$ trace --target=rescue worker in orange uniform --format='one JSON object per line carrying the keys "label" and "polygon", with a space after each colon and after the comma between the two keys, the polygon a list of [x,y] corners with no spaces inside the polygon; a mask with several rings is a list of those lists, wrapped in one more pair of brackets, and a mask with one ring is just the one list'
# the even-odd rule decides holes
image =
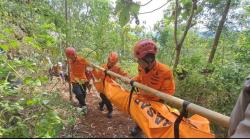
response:
{"label": "rescue worker in orange uniform", "polygon": [[[124,76],[128,76],[128,74],[121,69],[117,64],[119,57],[118,59],[118,54],[115,52],[111,52],[108,57],[108,61],[107,64],[102,65],[103,68],[111,71],[121,75]],[[108,118],[112,118],[112,115],[113,107],[109,99],[106,97],[104,92],[99,92],[100,94],[100,96],[102,100],[99,104],[99,108],[102,112],[104,109],[105,104],[108,110],[107,116]],[[93,74],[94,72],[95,77],[99,78],[103,83],[103,81],[105,77],[104,73],[101,71],[99,71],[99,73],[94,71]],[[116,80],[114,79],[116,78],[111,76],[111,79]],[[108,74],[107,76],[109,76]]]}
{"label": "rescue worker in orange uniform", "polygon": [[90,66],[89,62],[85,59],[79,56],[78,57],[75,50],[73,47],[69,47],[65,49],[65,52],[68,59],[68,63],[70,68],[69,74],[70,72],[70,83],[72,84],[72,88],[73,92],[76,96],[76,97],[79,102],[80,106],[79,106],[86,115],[87,111],[87,108],[85,100],[86,96],[86,84],[88,80],[85,74],[85,73],[87,66]]}
{"label": "rescue worker in orange uniform", "polygon": [[[175,91],[175,84],[172,70],[166,65],[156,61],[155,57],[157,52],[157,47],[155,42],[151,40],[142,40],[138,42],[137,42],[134,47],[134,57],[136,58],[138,65],[139,63],[138,70],[138,74],[133,80],[142,84],[168,94],[173,95]],[[147,94],[142,90],[140,89],[138,94],[138,99],[145,101],[155,101],[164,102],[159,97],[148,94]],[[141,130],[137,124],[136,126],[131,129],[130,132],[132,136],[136,136]]]}

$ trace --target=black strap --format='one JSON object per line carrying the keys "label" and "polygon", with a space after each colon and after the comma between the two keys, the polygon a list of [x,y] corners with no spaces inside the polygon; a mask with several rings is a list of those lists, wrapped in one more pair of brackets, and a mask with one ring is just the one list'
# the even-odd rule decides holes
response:
{"label": "black strap", "polygon": [[110,69],[109,68],[104,70],[105,78],[107,76],[112,77],[107,73]]}
{"label": "black strap", "polygon": [[133,88],[134,86],[134,82],[136,81],[132,80],[131,79],[130,84]]}
{"label": "black strap", "polygon": [[108,75],[108,73],[107,75],[108,69],[105,69],[104,72],[106,77]]}
{"label": "black strap", "polygon": [[135,90],[136,89],[134,85],[134,81],[132,80],[131,79],[130,84],[132,87],[130,91],[129,99],[128,108],[128,112],[130,115],[130,106],[132,98],[132,95]]}
{"label": "black strap", "polygon": [[131,79],[130,84],[133,88],[134,86],[134,91],[133,89],[134,92],[139,92],[139,89],[133,85],[135,84],[133,83],[136,81],[132,80]]}
{"label": "black strap", "polygon": [[179,138],[179,126],[184,116],[186,119],[188,114],[187,107],[190,103],[191,102],[185,101],[183,103],[182,110],[179,116],[175,121],[174,126],[174,134],[175,138]]}

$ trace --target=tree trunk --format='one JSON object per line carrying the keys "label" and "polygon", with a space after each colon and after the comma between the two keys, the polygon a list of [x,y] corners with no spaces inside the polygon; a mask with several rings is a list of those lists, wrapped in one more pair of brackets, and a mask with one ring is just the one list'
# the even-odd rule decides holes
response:
{"label": "tree trunk", "polygon": [[68,7],[67,0],[65,0],[65,14],[66,28],[66,47],[68,47]]}
{"label": "tree trunk", "polygon": [[180,53],[181,51],[181,47],[177,47],[176,50],[176,54],[175,58],[174,69],[173,67],[174,71],[176,69],[178,64],[179,64]]}
{"label": "tree trunk", "polygon": [[121,34],[121,38],[122,48],[122,52],[124,56],[125,54],[125,39],[124,35],[125,37],[124,33],[124,29],[122,27]]}
{"label": "tree trunk", "polygon": [[177,32],[177,27],[178,17],[178,13],[179,5],[178,0],[176,0],[175,12],[175,16],[174,27],[174,37],[175,45],[176,49],[178,45]]}
{"label": "tree trunk", "polygon": [[224,24],[226,20],[227,15],[230,7],[231,0],[227,0],[226,6],[223,13],[222,17],[219,23],[219,25],[217,29],[215,37],[213,42],[212,47],[208,61],[208,63],[212,63],[214,58],[215,53],[219,42],[220,37]]}
{"label": "tree trunk", "polygon": [[[66,49],[68,46],[68,7],[67,0],[65,0],[65,14],[66,28]],[[67,61],[68,72],[69,82],[68,80],[69,88],[69,98],[71,102],[72,100],[72,87],[70,81],[70,68],[68,60]]]}
{"label": "tree trunk", "polygon": [[185,30],[179,42],[178,43],[177,34],[177,23],[178,13],[177,13],[179,5],[178,2],[178,0],[176,0],[175,16],[175,21],[174,32],[174,36],[176,51],[176,55],[173,69],[175,70],[177,67],[179,63],[180,55],[182,46],[188,32],[191,26],[192,21],[194,14],[194,12],[197,6],[197,0],[192,0],[192,9],[186,25]]}
{"label": "tree trunk", "polygon": [[178,0],[176,0],[175,3],[176,3],[175,10],[175,14],[174,29],[174,34],[175,48],[176,53],[175,58],[173,69],[174,70],[175,70],[178,64],[179,60],[180,50],[178,48],[178,44],[177,31],[178,27],[177,29],[178,19],[178,14],[179,4]]}

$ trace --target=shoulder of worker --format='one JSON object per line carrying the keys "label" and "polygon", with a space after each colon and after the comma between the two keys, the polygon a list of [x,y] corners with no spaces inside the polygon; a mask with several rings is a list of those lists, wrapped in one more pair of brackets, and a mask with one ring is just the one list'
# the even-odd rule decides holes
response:
{"label": "shoulder of worker", "polygon": [[88,63],[87,59],[83,57],[79,56],[77,56],[77,60],[80,61],[80,62],[85,64]]}
{"label": "shoulder of worker", "polygon": [[107,64],[103,64],[100,66],[106,69],[107,68]]}
{"label": "shoulder of worker", "polygon": [[157,63],[156,67],[157,66],[155,70],[157,70],[158,74],[162,77],[167,77],[172,76],[172,70],[168,65],[161,63],[157,61],[156,65]]}
{"label": "shoulder of worker", "polygon": [[117,69],[121,69],[121,65],[118,63],[113,66],[113,67]]}

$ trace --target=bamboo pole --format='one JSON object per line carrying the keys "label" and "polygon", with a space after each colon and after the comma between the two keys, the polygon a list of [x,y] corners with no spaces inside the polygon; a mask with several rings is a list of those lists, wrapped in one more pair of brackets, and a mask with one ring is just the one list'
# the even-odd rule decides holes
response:
{"label": "bamboo pole", "polygon": [[[197,114],[201,116],[205,117],[211,121],[215,122],[215,123],[220,125],[224,127],[229,127],[229,121],[230,117],[224,115],[214,111],[208,109],[192,103],[190,103],[187,108],[188,111],[192,113]],[[168,104],[172,104],[175,107],[181,108],[184,101],[184,100],[181,99],[167,94],[154,89],[144,85],[137,82],[134,82],[134,86],[144,90],[147,93],[149,93],[159,97],[160,98],[166,101],[167,101]],[[131,79],[122,76],[118,74],[111,71],[107,70],[107,74],[118,78],[126,83],[130,83]],[[100,70],[105,71],[105,69],[96,65],[92,64],[92,66]]]}

